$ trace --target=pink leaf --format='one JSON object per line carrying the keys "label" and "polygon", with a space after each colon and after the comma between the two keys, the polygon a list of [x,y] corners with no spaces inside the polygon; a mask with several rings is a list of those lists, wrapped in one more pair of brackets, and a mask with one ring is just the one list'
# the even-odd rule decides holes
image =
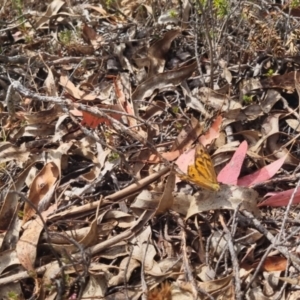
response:
{"label": "pink leaf", "polygon": [[208,145],[212,143],[212,141],[219,137],[221,125],[222,123],[222,117],[220,114],[214,121],[213,123],[205,135],[201,135],[199,138],[200,143],[205,147]]}
{"label": "pink leaf", "polygon": [[222,169],[218,175],[218,182],[225,184],[230,184],[235,185],[237,184],[237,180],[240,173],[241,168],[247,152],[248,146],[247,142],[243,141],[235,152],[229,163]]}
{"label": "pink leaf", "polygon": [[176,161],[176,163],[179,168],[182,172],[187,173],[188,166],[194,164],[195,156],[195,148],[191,149],[189,149],[189,150],[181,154]]}
{"label": "pink leaf", "polygon": [[287,155],[286,155],[281,158],[264,167],[253,173],[245,176],[239,179],[238,181],[238,185],[240,186],[244,186],[249,187],[249,186],[264,182],[264,181],[268,180],[274,176],[281,167],[286,159]]}
{"label": "pink leaf", "polygon": [[[275,207],[285,206],[288,205],[289,202],[292,195],[294,191],[294,189],[291,189],[286,191],[280,192],[274,195],[262,202],[263,203],[258,204],[258,207],[268,206]],[[293,204],[297,204],[300,203],[300,189],[298,189],[293,200]]]}

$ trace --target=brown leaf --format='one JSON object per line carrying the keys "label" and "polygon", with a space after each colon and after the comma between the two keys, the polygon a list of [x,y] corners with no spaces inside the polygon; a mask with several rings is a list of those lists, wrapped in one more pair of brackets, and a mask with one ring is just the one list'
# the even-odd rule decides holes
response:
{"label": "brown leaf", "polygon": [[46,123],[49,124],[61,115],[62,115],[62,110],[60,106],[59,105],[55,105],[50,108],[51,109],[44,110],[34,113],[25,113],[24,116],[25,120],[30,124]]}
{"label": "brown leaf", "polygon": [[[180,154],[192,145],[192,144],[203,131],[203,127],[200,123],[196,118],[192,117],[191,120],[191,125],[187,124],[185,125],[174,142],[172,146],[171,151],[167,152],[161,154],[161,156],[169,161],[172,161],[178,158]],[[148,160],[148,162],[153,163],[157,163],[160,161],[160,157],[159,157],[155,154],[151,154]]]}
{"label": "brown leaf", "polygon": [[165,34],[163,38],[157,41],[150,47],[148,51],[148,55],[150,63],[149,72],[148,76],[150,77],[158,73],[162,73],[164,68],[165,62],[165,57],[170,48],[172,41],[180,34],[180,30],[171,30],[166,33]]}
{"label": "brown leaf", "polygon": [[53,74],[51,69],[46,65],[47,71],[48,69],[48,74],[46,79],[44,83],[45,86],[47,90],[47,94],[50,96],[54,96],[54,97],[58,96],[58,95],[57,91]]}
{"label": "brown leaf", "polygon": [[295,77],[299,82],[300,77],[300,73],[298,72],[293,72],[295,71],[281,75],[277,75],[270,77],[267,78],[261,81],[261,84],[263,88],[277,88],[284,89],[292,93],[295,89]]}
{"label": "brown leaf", "polygon": [[197,62],[193,62],[192,64],[170,71],[155,75],[151,77],[139,85],[136,89],[132,95],[132,99],[135,111],[135,115],[139,116],[138,115],[138,111],[137,107],[140,105],[136,101],[141,101],[145,98],[151,96],[156,89],[160,89],[178,85],[184,80],[190,77],[196,68],[197,66]]}
{"label": "brown leaf", "polygon": [[49,22],[50,18],[58,13],[61,8],[65,3],[64,1],[58,0],[54,0],[48,5],[46,13],[39,19],[35,25],[35,28],[38,29],[44,25],[45,23]]}
{"label": "brown leaf", "polygon": [[174,200],[173,196],[173,192],[175,187],[175,173],[173,169],[171,169],[171,170],[166,183],[164,187],[164,191],[162,196],[160,199],[158,207],[156,210],[156,213],[157,215],[165,213],[168,210],[172,208]]}
{"label": "brown leaf", "polygon": [[[0,230],[7,230],[12,217],[18,205],[19,196],[14,193],[7,193],[4,198],[4,199],[0,212]],[[24,186],[25,181],[33,165],[34,164],[32,164],[27,167],[9,187],[9,191],[15,191],[20,192],[21,190]]]}
{"label": "brown leaf", "polygon": [[[257,207],[257,202],[258,196],[257,192],[252,189],[242,187],[222,185],[220,191],[213,193],[209,191],[204,191],[198,192],[195,196],[191,197],[190,207],[187,209],[186,218],[190,218],[191,216],[201,212],[212,210],[221,209],[228,209],[232,210],[236,209],[238,205],[241,205],[241,209],[245,209],[252,212],[256,215],[261,215]],[[175,203],[182,200],[183,197],[187,197],[187,195],[181,194],[176,194],[174,201]]]}
{"label": "brown leaf", "polygon": [[[97,243],[97,236],[98,232],[97,227],[97,220],[94,220],[91,224],[87,233],[78,243],[85,248],[86,247],[93,245]],[[66,252],[70,254],[71,253],[78,252],[81,250],[75,244],[71,244],[69,240],[66,237],[65,242],[66,243],[61,245],[59,244],[52,244],[53,248],[57,251],[62,254]],[[73,238],[72,235],[68,238]]]}
{"label": "brown leaf", "polygon": [[88,26],[89,25],[84,24],[82,31],[82,36],[86,43],[92,44],[95,50],[96,50],[100,47],[101,39],[101,38],[93,28]]}
{"label": "brown leaf", "polygon": [[[28,271],[34,271],[34,267],[36,256],[37,245],[39,240],[40,234],[44,227],[43,223],[39,216],[35,219],[25,225],[25,229],[20,239],[17,244],[16,249],[17,255],[20,262],[24,268]],[[54,205],[49,209],[41,214],[45,222],[46,217],[50,214],[56,209],[56,205]]]}
{"label": "brown leaf", "polygon": [[[33,181],[30,187],[29,195],[28,197],[32,204],[34,204],[37,208],[39,203],[52,187],[58,179],[59,175],[59,169],[54,162],[48,162],[43,168],[37,175]],[[26,201],[24,208],[24,213],[23,224],[27,222],[36,212]]]}
{"label": "brown leaf", "polygon": [[[125,87],[122,83],[122,77],[121,79],[119,75],[118,77],[114,79],[114,83],[115,91],[119,105],[120,111],[122,111],[129,115],[134,115],[134,110],[133,112],[132,104],[126,98],[126,94],[124,90],[125,89],[127,89],[128,91],[129,87],[127,86]],[[135,127],[137,124],[137,120],[134,118],[126,117],[128,120],[130,127]],[[122,115],[121,113],[118,117],[121,119]],[[129,81],[127,84],[129,85]]]}
{"label": "brown leaf", "polygon": [[282,271],[286,270],[287,264],[287,260],[285,257],[277,256],[272,256],[266,258],[263,264],[263,269],[268,272],[281,271]]}
{"label": "brown leaf", "polygon": [[63,75],[60,78],[60,83],[69,94],[75,98],[80,100],[91,101],[95,100],[96,99],[96,95],[92,93],[89,93],[82,91],[73,84],[67,76]]}
{"label": "brown leaf", "polygon": [[21,163],[27,161],[30,154],[25,147],[25,144],[22,144],[21,147],[17,147],[13,145],[9,142],[0,142],[0,162],[1,164],[12,160],[16,160]]}

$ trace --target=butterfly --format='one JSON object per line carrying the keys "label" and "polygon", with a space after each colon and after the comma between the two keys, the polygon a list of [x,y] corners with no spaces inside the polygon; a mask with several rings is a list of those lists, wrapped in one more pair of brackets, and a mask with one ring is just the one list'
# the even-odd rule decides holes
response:
{"label": "butterfly", "polygon": [[195,153],[195,161],[193,165],[189,165],[188,168],[187,174],[182,174],[178,173],[177,176],[183,180],[189,181],[196,185],[201,187],[201,188],[213,191],[218,191],[220,188],[211,158],[209,154],[208,154],[203,146],[199,144],[196,146]]}

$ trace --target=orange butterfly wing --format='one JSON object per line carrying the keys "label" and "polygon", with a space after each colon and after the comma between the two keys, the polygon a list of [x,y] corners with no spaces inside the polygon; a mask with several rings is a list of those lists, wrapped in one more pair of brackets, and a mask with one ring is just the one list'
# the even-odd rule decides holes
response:
{"label": "orange butterfly wing", "polygon": [[187,175],[177,174],[181,179],[189,181],[205,189],[215,191],[219,190],[220,187],[217,181],[217,177],[213,165],[211,158],[202,145],[198,145],[195,150],[195,161],[193,165],[188,166],[188,170]]}

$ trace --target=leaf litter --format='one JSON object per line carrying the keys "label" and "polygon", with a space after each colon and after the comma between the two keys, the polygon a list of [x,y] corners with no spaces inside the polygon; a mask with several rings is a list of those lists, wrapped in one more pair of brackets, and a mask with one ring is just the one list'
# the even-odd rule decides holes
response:
{"label": "leaf litter", "polygon": [[[0,201],[0,299],[9,299],[196,299],[292,299],[296,297],[295,287],[299,286],[298,205],[300,201],[298,165],[300,75],[299,71],[298,12],[294,4],[274,5],[270,2],[236,2],[212,1],[210,6],[203,2],[149,1],[103,1],[92,3],[55,1],[38,2],[6,0],[0,10],[0,73]],[[175,176],[178,168],[186,172],[194,162],[195,145],[201,143],[211,157],[220,186],[218,191],[205,190]]]}

